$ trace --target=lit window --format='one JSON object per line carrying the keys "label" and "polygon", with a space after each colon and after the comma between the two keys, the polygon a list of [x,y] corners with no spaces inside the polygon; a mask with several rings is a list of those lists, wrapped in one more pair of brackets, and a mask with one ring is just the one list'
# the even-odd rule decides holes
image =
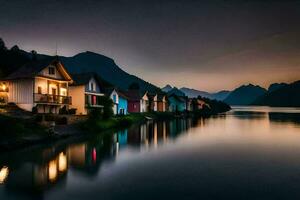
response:
{"label": "lit window", "polygon": [[49,75],[55,75],[55,69],[56,68],[52,67],[47,68],[49,69]]}

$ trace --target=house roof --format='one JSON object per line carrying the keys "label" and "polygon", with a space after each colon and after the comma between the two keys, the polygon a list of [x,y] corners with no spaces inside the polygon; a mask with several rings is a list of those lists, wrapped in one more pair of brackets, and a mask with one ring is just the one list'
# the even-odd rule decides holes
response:
{"label": "house roof", "polygon": [[139,100],[146,94],[148,93],[146,92],[144,92],[136,90],[131,90],[124,92],[125,94],[128,98],[130,100],[138,101]]}
{"label": "house roof", "polygon": [[166,95],[164,94],[157,94],[157,97],[158,101],[162,101],[165,96],[166,98]]}
{"label": "house roof", "polygon": [[72,74],[72,77],[74,81],[72,85],[73,86],[85,85],[88,84],[92,77],[93,78],[97,81],[97,82],[101,89],[102,91],[103,89],[105,94],[106,92],[106,88],[110,86],[111,86],[111,84],[107,82],[102,79],[95,73],[91,72],[88,72],[86,73]]}
{"label": "house roof", "polygon": [[24,78],[33,78],[38,75],[38,73],[51,64],[52,64],[58,67],[57,68],[62,74],[66,80],[72,81],[72,79],[70,75],[66,72],[66,70],[63,65],[58,59],[58,58],[49,57],[44,59],[32,61],[24,65],[14,72],[5,78],[7,80],[19,79]]}
{"label": "house roof", "polygon": [[114,90],[115,91],[116,91],[118,95],[126,99],[130,98],[125,93],[125,92],[118,89],[119,88],[113,87],[109,87],[104,89],[106,95],[110,96]]}
{"label": "house roof", "polygon": [[186,98],[184,97],[178,96],[174,94],[172,94],[167,98],[171,98],[172,97],[179,101],[184,102],[186,102]]}

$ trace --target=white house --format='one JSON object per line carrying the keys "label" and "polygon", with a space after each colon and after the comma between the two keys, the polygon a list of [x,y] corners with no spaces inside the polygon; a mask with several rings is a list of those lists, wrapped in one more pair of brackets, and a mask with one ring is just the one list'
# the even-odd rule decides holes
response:
{"label": "white house", "polygon": [[23,66],[13,73],[4,79],[1,83],[3,89],[2,96],[4,91],[7,97],[6,101],[9,103],[15,103],[19,107],[27,111],[32,111],[34,107],[36,111],[40,113],[58,113],[60,108],[64,107],[68,108],[71,103],[71,99],[69,95],[69,84],[73,82],[72,78],[67,71],[62,63],[56,58],[49,58],[37,61],[33,61]]}
{"label": "white house", "polygon": [[70,85],[69,90],[70,95],[72,98],[72,105],[69,107],[76,109],[76,114],[79,115],[84,115],[88,114],[90,108],[103,108],[103,105],[101,103],[100,97],[105,95],[104,94],[104,89],[98,76],[94,73],[82,73],[80,74],[72,74],[72,77],[74,82]]}

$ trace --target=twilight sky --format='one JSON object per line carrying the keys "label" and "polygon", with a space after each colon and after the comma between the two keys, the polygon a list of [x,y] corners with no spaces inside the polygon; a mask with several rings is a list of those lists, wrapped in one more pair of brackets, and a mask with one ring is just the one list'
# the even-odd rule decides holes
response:
{"label": "twilight sky", "polygon": [[213,91],[224,89],[232,89],[242,84],[254,83],[266,87],[273,82],[289,82],[300,79],[300,1],[278,0],[247,0],[243,1],[233,0],[209,0],[205,1],[187,0],[144,0],[103,0],[76,0],[72,1],[64,0],[0,0],[0,34],[9,48],[15,44],[21,48],[29,51],[34,49],[41,53],[54,55],[57,42],[59,55],[71,56],[87,50],[96,52],[112,58],[123,69],[159,86],[163,86],[168,83],[179,87],[184,86],[202,90]]}

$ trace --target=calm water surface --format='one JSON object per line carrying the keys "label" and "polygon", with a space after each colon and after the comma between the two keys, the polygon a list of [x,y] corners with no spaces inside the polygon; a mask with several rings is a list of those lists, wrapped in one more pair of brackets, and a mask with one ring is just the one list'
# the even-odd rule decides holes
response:
{"label": "calm water surface", "polygon": [[214,117],[208,118],[154,122],[150,122],[111,134],[97,135],[87,139],[77,139],[69,142],[61,141],[54,145],[36,147],[25,150],[0,155],[0,199],[167,199],[298,199],[300,195],[300,109],[292,108],[243,107],[235,107],[231,112]]}

